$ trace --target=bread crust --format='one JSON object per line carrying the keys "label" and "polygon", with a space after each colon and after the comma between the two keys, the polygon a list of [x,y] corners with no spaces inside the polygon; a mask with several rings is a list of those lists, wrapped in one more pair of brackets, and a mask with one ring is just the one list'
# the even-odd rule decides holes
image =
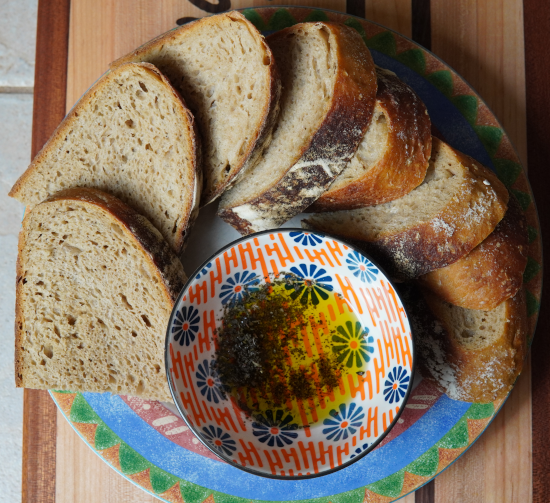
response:
{"label": "bread crust", "polygon": [[375,67],[371,55],[358,33],[353,29],[341,24],[320,22],[316,23],[302,23],[280,31],[268,37],[268,43],[276,43],[277,39],[290,36],[298,30],[314,27],[327,30],[330,36],[329,43],[337,48],[338,71],[331,103],[320,126],[307,144],[303,146],[299,159],[275,184],[265,190],[263,194],[246,203],[231,207],[221,202],[218,215],[244,235],[253,232],[277,227],[312,204],[342,170],[355,152],[371,120],[377,88]]}
{"label": "bread crust", "polygon": [[413,313],[413,331],[417,349],[419,369],[423,377],[435,383],[438,388],[454,399],[469,402],[490,402],[503,398],[508,394],[521,371],[527,350],[527,333],[526,308],[523,288],[513,297],[506,300],[500,336],[496,341],[481,349],[468,349],[459,343],[453,334],[453,328],[445,322],[440,312],[443,303],[433,292],[424,291],[424,308],[419,301],[408,311]]}
{"label": "bread crust", "polygon": [[[151,267],[151,271],[157,274],[158,284],[162,286],[166,302],[172,307],[185,283],[186,277],[181,262],[156,228],[144,217],[117,198],[97,189],[89,188],[70,188],[54,194],[38,205],[54,204],[59,201],[74,201],[96,207],[110,216],[123,230],[128,238],[143,250],[145,256]],[[15,345],[15,379],[16,387],[24,387],[22,368],[22,356],[21,345],[25,328],[21,302],[25,276],[25,265],[23,261],[27,247],[32,246],[26,239],[33,211],[28,211],[25,215],[19,237],[16,271]]]}
{"label": "bread crust", "polygon": [[463,258],[443,268],[435,270],[419,278],[420,283],[434,292],[449,303],[466,308],[480,310],[492,310],[502,302],[515,295],[521,287],[523,274],[527,263],[527,255],[528,241],[526,220],[515,198],[510,196],[507,212],[495,229],[484,241]]}
{"label": "bread crust", "polygon": [[96,94],[101,92],[117,75],[132,67],[137,67],[144,70],[164,84],[174,97],[174,103],[179,109],[179,115],[183,120],[187,133],[189,160],[191,164],[191,176],[193,199],[182,201],[181,222],[176,231],[174,242],[174,249],[178,253],[183,250],[188,228],[192,225],[198,214],[198,208],[202,184],[201,155],[200,141],[194,117],[178,92],[155,66],[148,63],[127,63],[108,72],[104,75],[86,92],[58,126],[50,138],[35,157],[28,168],[15,183],[8,195],[27,205],[27,209],[32,209],[32,207],[40,202],[25,192],[32,181],[33,177],[47,160],[51,150],[56,150],[63,142],[65,137],[80,114],[84,111]]}
{"label": "bread crust", "polygon": [[[432,156],[437,155],[440,149],[447,149],[468,171],[458,195],[454,196],[451,202],[430,220],[420,221],[415,225],[397,232],[383,230],[373,239],[369,241],[362,235],[358,235],[358,229],[341,228],[335,233],[356,242],[381,263],[396,280],[412,279],[453,263],[470,252],[492,232],[505,214],[509,196],[507,190],[492,171],[486,168],[470,157],[457,151],[433,136],[432,143]],[[322,232],[335,232],[332,227],[323,224],[320,217],[303,220],[303,226]]]}
{"label": "bread crust", "polygon": [[359,177],[347,180],[345,184],[333,189],[335,183],[309,208],[307,212],[319,212],[347,210],[380,204],[400,198],[421,184],[428,168],[431,151],[431,122],[425,106],[411,88],[400,80],[393,72],[377,67],[378,87],[376,101],[376,107],[382,110],[386,119],[388,134],[385,150],[378,162]]}
{"label": "bread crust", "polygon": [[270,48],[263,37],[250,21],[245,18],[240,12],[232,11],[202,18],[166,32],[151,40],[130,53],[112,62],[110,66],[114,68],[128,62],[137,61],[143,61],[153,58],[164,45],[177,43],[178,39],[193,35],[208,25],[221,25],[227,21],[244,23],[250,33],[264,51],[264,57],[269,59],[267,79],[263,86],[266,93],[266,99],[262,107],[261,115],[262,119],[260,125],[249,140],[248,145],[241,157],[239,162],[232,166],[223,183],[216,186],[210,192],[205,185],[202,192],[201,206],[208,204],[214,200],[235,183],[252,167],[257,163],[265,146],[269,143],[279,110],[278,104],[282,88],[276,63]]}

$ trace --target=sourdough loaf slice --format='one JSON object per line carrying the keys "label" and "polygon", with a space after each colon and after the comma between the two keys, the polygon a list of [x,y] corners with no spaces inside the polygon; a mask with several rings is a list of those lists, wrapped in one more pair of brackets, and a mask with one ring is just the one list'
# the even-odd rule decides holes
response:
{"label": "sourdough loaf slice", "polygon": [[203,141],[205,182],[202,200],[203,205],[212,201],[256,163],[263,148],[270,141],[271,133],[277,113],[281,87],[272,53],[259,31],[239,12],[229,12],[214,16],[206,17],[165,33],[129,54],[112,63],[113,68],[127,61],[144,61],[152,63],[168,76],[174,86],[183,96],[195,115]]}
{"label": "sourdough loaf slice", "polygon": [[269,36],[268,40],[282,74],[283,90],[280,115],[273,133],[273,140],[264,152],[258,164],[236,185],[222,196],[218,215],[243,234],[277,227],[305,209],[322,194],[353,156],[371,120],[376,94],[376,74],[371,55],[357,32],[344,25],[318,22],[298,24]]}
{"label": "sourdough loaf slice", "polygon": [[408,305],[418,358],[419,369],[423,377],[431,380],[452,399],[470,402],[491,402],[497,399],[504,398],[511,389],[522,368],[527,349],[526,309],[523,290],[519,290],[515,296],[503,302],[493,310],[471,310],[452,305],[444,301],[432,292],[424,291],[424,297],[430,312],[421,306],[422,295],[418,295],[416,301]]}
{"label": "sourdough loaf slice", "polygon": [[455,150],[433,136],[430,163],[425,179],[421,185],[400,199],[377,206],[347,211],[314,214],[302,222],[303,226],[317,231],[331,233],[356,241],[381,262],[396,279],[410,279],[450,264],[467,254],[489,235],[504,216],[509,195],[505,187],[492,172],[469,157]]}
{"label": "sourdough loaf slice", "polygon": [[428,166],[431,150],[431,122],[425,106],[412,89],[400,80],[393,72],[377,67],[378,89],[373,117],[370,125],[351,161],[334,182],[307,211],[314,212],[336,211],[353,209],[380,204],[400,198],[414,189],[423,182]]}
{"label": "sourdough loaf slice", "polygon": [[164,364],[164,345],[166,329],[174,302],[185,281],[185,276],[181,263],[157,229],[145,218],[113,196],[95,189],[74,187],[50,197],[25,215],[19,241],[16,293],[15,352],[16,385],[20,387],[127,394],[151,399],[170,400]]}
{"label": "sourdough loaf slice", "polygon": [[490,310],[495,308],[502,302],[516,294],[521,287],[523,275],[527,262],[528,237],[525,218],[515,198],[511,196],[505,216],[490,235],[467,255],[454,263],[443,268],[434,270],[419,278],[422,285],[430,289],[447,302],[464,308]]}
{"label": "sourdough loaf slice", "polygon": [[26,171],[15,184],[9,195],[32,207],[60,190],[72,187],[94,187],[108,192],[118,197],[149,219],[177,252],[181,251],[188,226],[197,215],[201,183],[200,172],[197,168],[199,151],[193,117],[174,89],[160,72],[151,64],[125,64],[106,74],[88,90],[63,121]]}

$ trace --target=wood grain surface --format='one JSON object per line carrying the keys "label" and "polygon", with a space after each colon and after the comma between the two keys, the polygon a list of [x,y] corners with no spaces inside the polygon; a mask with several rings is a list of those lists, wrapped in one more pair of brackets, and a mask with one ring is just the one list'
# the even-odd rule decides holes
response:
{"label": "wood grain surface", "polygon": [[[539,66],[537,58],[524,59],[523,32],[523,8],[521,0],[455,0],[346,0],[300,0],[284,4],[314,6],[353,13],[387,26],[426,45],[468,80],[486,101],[503,125],[524,162],[527,154],[526,124],[525,62],[535,84],[528,82],[536,96],[545,96],[544,106],[527,100],[527,110],[531,115],[529,157],[540,163],[535,175],[547,182],[548,175],[542,165],[550,156],[549,147],[542,125],[550,113],[550,97],[547,85],[550,64]],[[228,4],[232,8],[272,5],[268,0],[219,0],[216,4],[203,0],[105,0],[75,0],[71,1],[69,29],[69,0],[39,0],[33,153],[39,149],[63,115],[106,69],[111,61],[175,25],[177,19],[203,16]],[[46,393],[25,391],[24,476],[24,502],[89,503],[153,502],[157,500],[118,475],[85,445],[59,413],[55,440],[56,416],[52,402]],[[488,430],[468,453],[424,489],[399,501],[405,503],[531,502],[532,498],[531,455],[531,379],[528,365],[504,408]],[[535,461],[535,502],[547,501],[550,493],[548,431],[547,420],[550,410],[547,388],[535,385],[543,406],[533,407],[540,421],[534,425],[536,438],[546,437],[546,442],[534,448],[545,462]],[[546,0],[526,0],[525,27],[540,27],[525,41],[535,47],[550,31],[550,18]],[[549,360],[534,354],[535,371],[550,385],[549,373],[543,371],[542,364]],[[544,185],[533,187],[540,206]],[[550,327],[549,314],[542,314],[540,324]],[[541,23],[537,18],[541,10],[546,16]],[[544,226],[550,224],[539,209]],[[539,325],[535,345],[542,335]],[[67,33],[69,37],[67,67]]]}
{"label": "wood grain surface", "polygon": [[[431,0],[431,37],[432,51],[464,77],[486,102],[506,130],[524,165],[527,161],[525,94],[525,71],[523,25],[523,6],[521,0],[486,0],[482,2],[459,0],[452,2],[445,0]],[[532,464],[530,367],[527,366],[503,409],[487,430],[468,452],[435,480],[435,502],[454,503],[504,502],[511,503],[528,503],[532,501]]]}
{"label": "wood grain surface", "polygon": [[[69,14],[70,0],[39,0],[38,8],[37,38],[31,156],[35,156],[52,133],[65,114],[66,67],[67,63]],[[55,461],[56,449],[56,407],[46,391],[34,390],[24,390],[23,417],[22,482],[22,503],[54,503],[56,465]]]}

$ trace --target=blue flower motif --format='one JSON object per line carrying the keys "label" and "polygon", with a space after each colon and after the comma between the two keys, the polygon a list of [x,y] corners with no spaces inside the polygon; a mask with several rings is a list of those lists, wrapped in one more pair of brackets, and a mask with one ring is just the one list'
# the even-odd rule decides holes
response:
{"label": "blue flower motif", "polygon": [[363,362],[366,363],[370,361],[370,355],[367,353],[374,353],[374,347],[367,343],[374,343],[374,336],[368,336],[369,328],[363,328],[360,322],[356,321],[354,326],[351,321],[346,321],[346,328],[340,325],[335,328],[340,335],[334,334],[331,339],[335,343],[332,348],[333,352],[338,353],[338,362],[345,362],[348,368],[352,367],[355,359],[356,365],[359,369],[363,366]]}
{"label": "blue flower motif", "polygon": [[348,436],[353,435],[362,424],[362,419],[366,416],[363,412],[363,407],[357,407],[355,403],[350,403],[348,411],[345,404],[340,404],[339,408],[340,412],[338,412],[334,409],[329,412],[333,419],[328,418],[323,421],[323,424],[329,428],[323,429],[323,434],[327,435],[327,440],[333,440],[336,442],[343,438],[344,440],[348,438]]}
{"label": "blue flower motif", "polygon": [[277,410],[275,417],[270,409],[265,412],[265,417],[260,415],[256,417],[257,421],[252,424],[254,436],[259,437],[260,442],[265,443],[266,441],[268,446],[273,447],[276,443],[277,447],[282,447],[286,444],[291,445],[298,436],[298,434],[291,431],[299,428],[298,424],[292,422],[294,417],[289,414],[283,418],[284,413],[283,410]]}
{"label": "blue flower motif", "polygon": [[316,234],[305,232],[298,232],[294,231],[289,233],[289,236],[296,242],[305,246],[315,246],[321,243],[324,235],[320,234]]}
{"label": "blue flower motif", "polygon": [[207,274],[209,268],[210,269],[212,266],[212,262],[209,262],[202,268],[198,274],[197,274],[195,279],[199,279],[203,276]]}
{"label": "blue flower motif", "polygon": [[326,283],[332,282],[332,278],[328,275],[326,270],[318,267],[312,264],[309,265],[309,271],[306,264],[300,264],[299,268],[293,267],[289,270],[296,276],[288,275],[285,278],[293,280],[292,284],[285,284],[286,290],[295,290],[290,296],[294,300],[299,297],[302,304],[307,304],[310,296],[313,305],[318,305],[320,301],[319,297],[324,300],[328,299],[328,292],[333,292],[333,286]]}
{"label": "blue flower motif", "polygon": [[238,301],[242,299],[245,292],[251,292],[259,290],[258,289],[257,285],[261,282],[257,275],[247,271],[235,273],[235,275],[227,279],[226,283],[221,286],[221,290],[220,297],[224,305],[230,301]]}
{"label": "blue flower motif", "polygon": [[366,450],[369,444],[368,443],[364,443],[361,447],[358,447],[350,457],[350,459],[352,459],[363,452],[365,450]]}
{"label": "blue flower motif", "polygon": [[183,306],[181,310],[177,311],[172,327],[171,331],[176,342],[179,342],[180,346],[189,346],[194,340],[199,328],[200,317],[197,309],[192,306]]}
{"label": "blue flower motif", "polygon": [[229,456],[233,455],[234,451],[236,451],[236,442],[232,440],[230,435],[222,430],[220,427],[215,427],[211,425],[209,426],[203,427],[203,434],[206,439],[211,446],[216,450]]}
{"label": "blue flower motif", "polygon": [[221,383],[217,373],[212,364],[205,359],[202,364],[198,364],[198,369],[196,373],[197,385],[202,395],[210,402],[218,403],[224,398],[220,390],[221,388]]}
{"label": "blue flower motif", "polygon": [[384,384],[385,388],[384,389],[385,401],[387,401],[391,404],[398,401],[405,396],[410,378],[407,374],[407,370],[399,366],[397,366],[389,372],[388,377]]}
{"label": "blue flower motif", "polygon": [[348,265],[348,269],[352,272],[354,276],[359,278],[362,282],[366,282],[370,283],[374,281],[379,271],[371,261],[356,251],[352,251],[348,256],[346,260]]}

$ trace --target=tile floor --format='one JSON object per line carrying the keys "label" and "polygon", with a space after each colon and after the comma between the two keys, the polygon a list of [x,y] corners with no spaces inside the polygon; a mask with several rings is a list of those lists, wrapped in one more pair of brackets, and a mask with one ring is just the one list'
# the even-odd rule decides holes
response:
{"label": "tile floor", "polygon": [[22,205],[8,197],[7,193],[20,174],[26,169],[30,159],[32,117],[37,0],[0,0],[0,216],[0,348],[0,445],[1,461],[0,466],[0,487],[1,501],[7,503],[19,503],[21,499],[21,461],[23,392],[14,388],[13,347],[15,265],[17,250],[17,240],[23,209]]}

